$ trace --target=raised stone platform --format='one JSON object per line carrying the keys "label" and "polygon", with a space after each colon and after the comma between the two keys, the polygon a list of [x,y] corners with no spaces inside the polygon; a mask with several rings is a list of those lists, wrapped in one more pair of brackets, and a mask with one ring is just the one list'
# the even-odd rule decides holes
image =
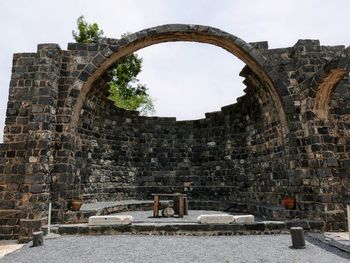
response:
{"label": "raised stone platform", "polygon": [[298,210],[289,210],[285,209],[282,205],[277,205],[256,203],[246,202],[216,201],[208,200],[192,200],[188,203],[191,209],[206,210],[218,210],[231,212],[236,213],[243,213],[252,214],[266,219],[281,220],[285,220],[298,218],[302,219],[310,217],[312,209],[307,206],[306,202],[303,203],[304,211]]}
{"label": "raised stone platform", "polygon": [[[213,214],[219,214],[223,212],[215,211],[204,211],[190,210],[189,215],[182,218],[172,217],[174,218],[153,218],[151,211],[124,212],[117,215],[131,215],[134,219],[132,225],[114,225],[90,226],[87,224],[75,224],[53,225],[51,232],[63,235],[107,235],[130,234],[175,235],[231,235],[254,234],[268,234],[287,233],[291,226],[302,226],[306,231],[319,232],[324,229],[324,223],[320,221],[301,220],[281,221],[259,221],[250,223],[208,224],[200,224],[196,221],[198,216],[204,214],[208,215]],[[47,232],[47,225],[42,229]]]}
{"label": "raised stone platform", "polygon": [[[260,215],[261,217],[269,219],[284,220],[299,218],[310,218],[311,209],[307,209],[307,207],[304,211],[298,210],[293,210],[295,209],[290,210],[286,209],[281,205],[276,205],[249,203],[241,203],[237,205],[237,209],[232,209],[232,211],[236,211],[242,208],[245,209],[240,211],[242,211],[253,214]],[[305,203],[304,206],[306,206]]]}
{"label": "raised stone platform", "polygon": [[[198,224],[194,223],[172,224],[167,224],[161,223],[157,224],[153,223],[137,223],[130,225],[91,226],[84,224],[79,224],[57,225],[52,228],[53,232],[63,235],[111,235],[128,234],[177,235],[235,235],[258,234],[271,234],[288,233],[289,229],[290,229],[288,223],[280,221],[263,221],[254,223],[240,224],[235,223],[231,224]],[[322,230],[323,226],[322,224],[310,224],[307,222],[301,222],[309,225],[307,231],[318,232]]]}
{"label": "raised stone platform", "polygon": [[[64,222],[68,224],[83,223],[87,223],[90,216],[94,216],[109,215],[115,213],[119,213],[129,211],[141,211],[152,210],[153,206],[153,201],[147,200],[123,200],[119,201],[99,202],[83,204],[79,211],[67,211],[65,214]],[[165,206],[169,201],[161,201],[161,206]]]}
{"label": "raised stone platform", "polygon": [[[202,210],[214,210],[228,211],[231,213],[246,213],[255,215],[259,215],[259,217],[266,219],[281,220],[285,220],[297,218],[306,218],[308,211],[290,210],[283,209],[285,207],[274,205],[266,205],[251,203],[222,202],[199,200],[196,201],[189,201],[189,206],[191,209]],[[80,211],[66,211],[64,222],[68,224],[83,223],[87,223],[89,217],[94,216],[133,211],[145,211],[152,210],[153,206],[153,200],[123,200],[119,201],[99,202],[83,204]],[[169,201],[163,200],[161,202],[161,206],[166,206]]]}

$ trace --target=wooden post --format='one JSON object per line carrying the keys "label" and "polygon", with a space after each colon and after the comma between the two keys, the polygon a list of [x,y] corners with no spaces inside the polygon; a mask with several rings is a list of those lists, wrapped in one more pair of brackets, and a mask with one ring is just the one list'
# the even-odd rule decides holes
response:
{"label": "wooden post", "polygon": [[184,195],[179,195],[179,218],[183,218],[184,216]]}
{"label": "wooden post", "polygon": [[154,198],[153,213],[153,217],[158,217],[159,215],[159,198],[158,194],[154,194]]}

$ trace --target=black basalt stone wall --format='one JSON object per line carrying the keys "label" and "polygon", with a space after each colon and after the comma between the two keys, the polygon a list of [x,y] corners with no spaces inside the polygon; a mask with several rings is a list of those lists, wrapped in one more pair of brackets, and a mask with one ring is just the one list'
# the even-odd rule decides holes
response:
{"label": "black basalt stone wall", "polygon": [[[81,195],[86,203],[99,200],[150,199],[153,192],[187,192],[193,208],[256,207],[256,212],[273,217],[276,210],[289,216],[324,220],[328,229],[345,229],[345,209],[350,200],[350,114],[350,49],[343,46],[323,46],[316,40],[300,40],[290,48],[269,49],[267,42],[247,43],[237,37],[212,27],[191,25],[165,25],[140,31],[123,39],[102,39],[97,43],[90,44],[70,43],[67,50],[61,50],[57,44],[41,44],[35,53],[14,54],[4,137],[4,141],[0,146],[0,238],[19,238],[21,242],[29,241],[32,232],[45,221],[49,200],[53,206],[53,221],[62,223],[73,197]],[[116,108],[108,98],[106,71],[122,56],[148,46],[167,41],[196,41],[220,46],[246,63],[240,74],[245,78],[245,95],[234,104],[222,107],[220,111],[205,114],[205,119],[178,122],[175,118],[146,117]],[[297,199],[296,210],[284,212],[281,200],[281,188],[290,191]]]}
{"label": "black basalt stone wall", "polygon": [[268,202],[277,204],[278,200],[271,194],[279,185],[289,185],[285,162],[282,130],[268,95],[261,87],[259,82],[247,68],[245,74],[250,73],[249,78],[256,81],[245,89],[248,94],[240,99],[238,103],[224,107],[220,111],[206,114],[206,118],[192,121],[178,121],[174,118],[143,117],[133,113],[117,109],[108,98],[107,88],[103,80],[96,83],[86,98],[78,128],[78,133],[81,140],[78,169],[81,175],[81,190],[85,200],[109,200],[134,198],[139,199],[151,199],[151,192],[186,192],[193,201]]}

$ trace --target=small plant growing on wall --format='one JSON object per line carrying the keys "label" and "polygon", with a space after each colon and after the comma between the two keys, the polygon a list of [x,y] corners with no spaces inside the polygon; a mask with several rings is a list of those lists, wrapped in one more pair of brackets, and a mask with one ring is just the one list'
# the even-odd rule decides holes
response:
{"label": "small plant growing on wall", "polygon": [[[137,78],[137,75],[142,71],[142,58],[140,58],[135,54],[131,54],[122,58],[109,70],[108,75],[110,79],[108,83],[110,95],[109,99],[113,101],[116,106],[128,110],[137,110],[143,115],[151,115],[155,113],[153,98],[149,95],[148,90],[145,84],[141,84]],[[98,23],[89,24],[85,21],[84,16],[80,16],[77,20],[77,31],[72,30],[73,37],[77,43],[94,43],[98,42],[98,39],[103,36],[103,31],[99,29]],[[128,34],[123,34],[122,37],[127,37]]]}

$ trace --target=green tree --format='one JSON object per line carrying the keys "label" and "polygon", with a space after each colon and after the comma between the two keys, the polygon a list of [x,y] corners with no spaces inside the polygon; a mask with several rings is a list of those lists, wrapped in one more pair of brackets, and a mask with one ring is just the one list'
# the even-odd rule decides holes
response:
{"label": "green tree", "polygon": [[[146,85],[138,82],[137,75],[142,71],[142,58],[140,58],[135,54],[130,54],[120,59],[117,63],[108,73],[110,80],[108,83],[110,95],[109,97],[114,103],[118,107],[130,110],[137,110],[143,115],[153,114],[155,110],[153,100],[149,94]],[[78,32],[72,31],[73,37],[77,43],[90,43],[97,42],[99,38],[103,36],[103,31],[99,29],[97,23],[89,24],[85,21],[84,16],[80,16],[77,21],[77,26]],[[121,37],[125,37],[129,34],[125,34]]]}
{"label": "green tree", "polygon": [[77,20],[77,26],[78,32],[77,32],[73,30],[72,33],[73,37],[77,43],[92,43],[97,42],[99,38],[103,36],[103,31],[99,29],[99,27],[97,23],[89,24],[86,22],[84,16],[80,16]]}
{"label": "green tree", "polygon": [[109,73],[111,79],[108,84],[109,85],[110,99],[115,102],[115,105],[122,108],[130,110],[138,110],[142,114],[154,114],[154,107],[153,100],[148,93],[148,90],[145,84],[140,84],[137,75],[141,72],[142,66],[142,59],[137,56],[137,54],[132,54],[126,56],[120,60],[119,60],[117,65],[110,70]]}

